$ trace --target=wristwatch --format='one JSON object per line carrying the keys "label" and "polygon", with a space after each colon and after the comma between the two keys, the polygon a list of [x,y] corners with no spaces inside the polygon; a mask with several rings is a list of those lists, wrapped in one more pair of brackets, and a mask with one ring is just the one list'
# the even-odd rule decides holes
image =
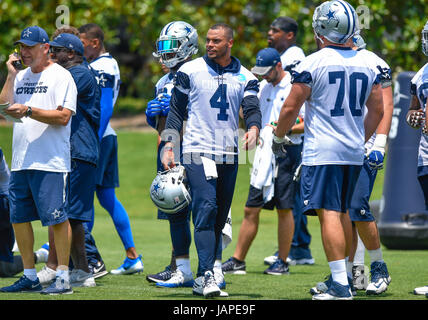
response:
{"label": "wristwatch", "polygon": [[27,117],[31,117],[32,113],[32,108],[29,106],[27,106],[27,109],[25,115]]}

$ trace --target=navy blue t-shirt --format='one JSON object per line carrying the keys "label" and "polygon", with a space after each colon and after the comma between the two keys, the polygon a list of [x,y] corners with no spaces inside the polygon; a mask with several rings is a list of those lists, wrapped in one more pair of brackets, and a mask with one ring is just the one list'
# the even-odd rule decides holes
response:
{"label": "navy blue t-shirt", "polygon": [[71,158],[85,161],[97,165],[99,154],[99,146],[98,131],[100,124],[100,89],[97,83],[94,72],[86,61],[81,64],[74,66],[68,69],[72,76],[76,84],[78,94],[77,101],[76,114],[72,117],[71,128]]}

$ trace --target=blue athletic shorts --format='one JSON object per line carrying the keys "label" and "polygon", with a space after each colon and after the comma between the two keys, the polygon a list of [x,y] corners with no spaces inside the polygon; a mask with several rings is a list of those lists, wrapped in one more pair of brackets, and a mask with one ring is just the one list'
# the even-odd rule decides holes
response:
{"label": "blue athletic shorts", "polygon": [[108,135],[101,140],[100,149],[99,162],[98,160],[97,172],[96,185],[106,188],[115,188],[119,187],[118,159],[118,150],[117,135]]}
{"label": "blue athletic shorts", "polygon": [[264,204],[263,195],[263,189],[258,189],[250,185],[246,206],[247,207],[264,208],[262,209],[272,210],[276,207],[278,209],[290,209],[294,208],[296,190],[298,186],[297,182],[293,181],[294,175],[297,168],[301,161],[301,157],[302,146],[287,146],[287,157],[279,158],[276,159],[278,168],[278,172],[274,187],[274,197],[268,202]]}
{"label": "blue athletic shorts", "polygon": [[30,222],[36,220],[40,220],[43,226],[55,225],[63,222],[68,219],[69,205],[69,173],[63,173],[34,170],[22,170],[20,171],[12,171],[11,174],[9,188],[9,198],[11,223],[19,223]]}
{"label": "blue athletic shorts", "polygon": [[351,207],[349,208],[349,212],[351,221],[374,221],[375,219],[370,210],[369,202],[370,198],[373,188],[377,173],[377,170],[372,170],[368,164],[368,160],[365,158],[364,163],[358,178],[352,198],[351,203]]}
{"label": "blue athletic shorts", "polygon": [[69,219],[73,219],[88,222],[92,220],[92,212],[94,199],[96,176],[97,173],[96,166],[88,162],[77,160],[72,160],[71,165],[72,170],[70,174],[70,188],[69,213],[68,215]]}
{"label": "blue athletic shorts", "polygon": [[361,170],[362,166],[356,165],[330,165],[308,166],[302,165],[301,174],[301,181],[302,209],[304,214],[309,215],[316,215],[315,209],[325,209],[345,213],[350,207],[351,200],[359,174]]}

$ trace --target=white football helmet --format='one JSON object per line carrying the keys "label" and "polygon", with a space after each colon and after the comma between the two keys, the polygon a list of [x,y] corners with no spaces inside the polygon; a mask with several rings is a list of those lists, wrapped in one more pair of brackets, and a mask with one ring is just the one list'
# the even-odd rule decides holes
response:
{"label": "white football helmet", "polygon": [[366,48],[366,44],[364,40],[360,34],[360,31],[358,31],[354,34],[353,38],[353,42],[355,46],[359,49],[364,49]]}
{"label": "white football helmet", "polygon": [[184,61],[192,55],[198,53],[198,37],[197,30],[189,24],[183,21],[173,21],[164,26],[156,43],[156,52],[152,54],[169,68],[173,68],[180,62]]}
{"label": "white football helmet", "polygon": [[326,1],[316,8],[313,17],[313,21],[312,25],[315,33],[318,37],[322,36],[334,43],[343,44],[359,30],[358,21],[358,17],[354,8],[350,4],[345,1],[339,0],[332,1]]}
{"label": "white football helmet", "polygon": [[150,196],[155,205],[161,210],[169,214],[173,214],[178,212],[190,204],[191,198],[185,178],[185,168],[181,165],[177,165],[171,169],[158,173],[151,185],[150,192]]}
{"label": "white football helmet", "polygon": [[424,27],[422,31],[422,50],[425,55],[428,56],[428,22],[427,22]]}

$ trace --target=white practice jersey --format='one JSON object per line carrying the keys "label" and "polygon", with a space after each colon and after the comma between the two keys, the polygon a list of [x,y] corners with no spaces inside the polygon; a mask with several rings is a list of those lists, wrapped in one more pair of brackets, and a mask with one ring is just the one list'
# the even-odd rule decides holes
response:
{"label": "white practice jersey", "polygon": [[225,71],[221,76],[205,62],[204,58],[201,57],[186,63],[181,66],[177,73],[183,73],[189,81],[185,88],[176,84],[177,89],[188,96],[188,117],[183,140],[183,153],[192,152],[219,155],[231,155],[238,154],[239,120],[239,111],[243,98],[250,95],[257,95],[258,82],[255,76],[242,65],[234,72]]}
{"label": "white practice jersey", "polygon": [[2,151],[0,147],[0,195],[8,195],[9,193],[9,187],[10,171]]}
{"label": "white practice jersey", "polygon": [[294,45],[285,50],[281,55],[281,61],[282,65],[285,70],[294,69],[301,61],[305,59],[305,55],[303,51],[300,47]]}
{"label": "white practice jersey", "polygon": [[380,73],[373,69],[371,62],[364,58],[367,55],[349,48],[331,46],[323,49],[309,56],[298,65],[293,76],[293,83],[304,83],[311,88],[311,94],[306,103],[305,118],[305,139],[302,163],[309,166],[333,164],[362,165],[365,151],[364,108],[372,89],[373,85],[379,83]]}
{"label": "white practice jersey", "polygon": [[[418,99],[420,106],[425,113],[428,95],[428,62],[424,67],[420,69],[411,81],[412,90],[412,94],[414,94]],[[421,134],[420,145],[419,143],[418,162],[418,166],[428,166],[428,140],[426,135]]]}
{"label": "white practice jersey", "polygon": [[[291,88],[291,75],[286,71],[284,78],[275,86],[265,80],[261,81],[260,86],[260,90],[258,95],[260,103],[260,109],[262,116],[262,126],[265,126],[273,121],[277,121],[283,105],[285,100],[288,96],[290,92]],[[294,144],[298,144],[302,143],[302,138],[303,134],[293,134],[289,136]],[[304,118],[305,105],[304,104],[300,110],[299,115]]]}
{"label": "white practice jersey", "polygon": [[155,90],[155,97],[157,97],[160,95],[165,94],[172,95],[172,90],[174,86],[174,85],[173,81],[174,77],[172,73],[167,73],[156,83]]}
{"label": "white practice jersey", "polygon": [[[113,104],[113,108],[115,104],[118,97],[121,82],[120,79],[120,70],[117,61],[108,53],[104,53],[90,63],[90,66],[98,73],[97,80],[101,88],[108,88],[112,90]],[[104,137],[111,135],[116,135],[115,131],[111,127],[109,122],[103,136]]]}
{"label": "white practice jersey", "polygon": [[[51,125],[33,119],[29,117],[22,117],[22,123],[14,123],[13,136],[11,170],[13,171],[29,169],[56,172],[70,172],[71,168],[70,141],[71,127],[71,118],[66,126],[56,125]],[[40,73],[33,73],[30,68],[20,71],[15,78],[14,89],[14,102],[46,110],[55,110],[60,106],[71,110],[74,115],[76,111],[77,88],[74,81],[69,71],[55,63]]]}

